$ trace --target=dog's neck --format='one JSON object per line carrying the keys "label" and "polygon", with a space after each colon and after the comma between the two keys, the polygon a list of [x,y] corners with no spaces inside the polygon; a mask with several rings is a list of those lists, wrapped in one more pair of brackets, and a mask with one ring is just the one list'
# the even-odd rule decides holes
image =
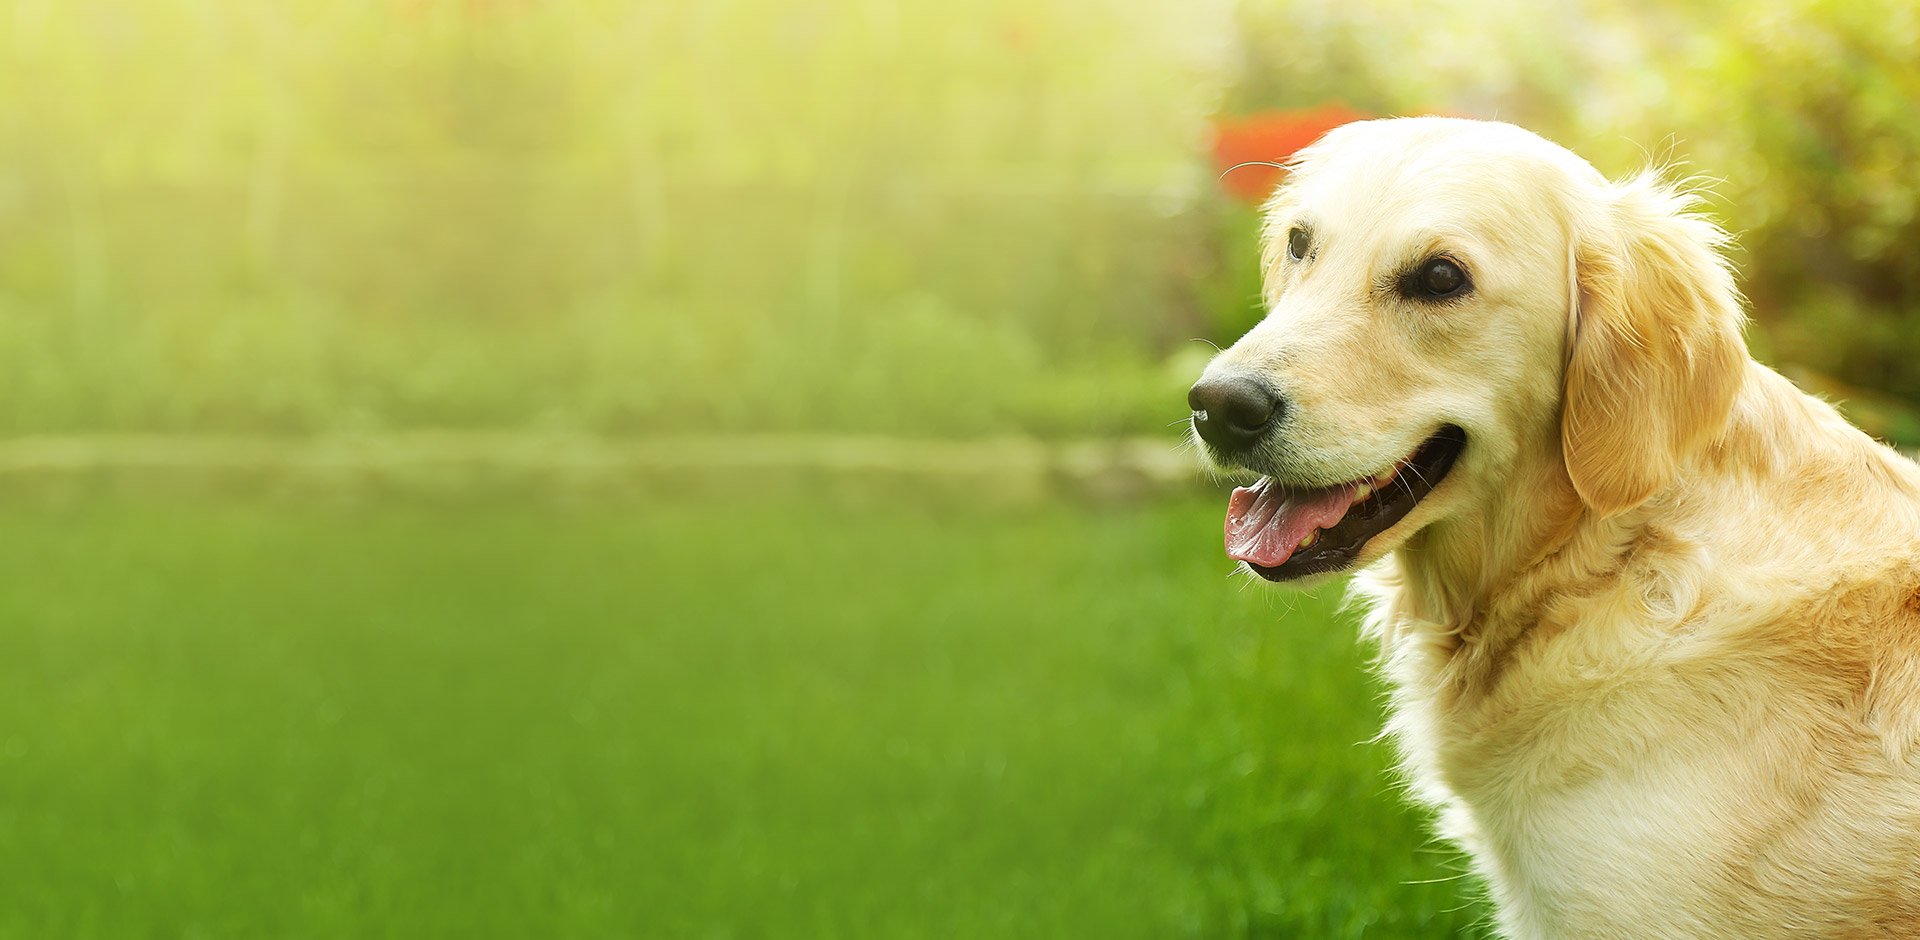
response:
{"label": "dog's neck", "polygon": [[1605,572],[1616,570],[1620,560],[1645,530],[1648,513],[1632,511],[1605,520],[1592,515],[1582,503],[1556,450],[1525,455],[1499,487],[1504,492],[1530,494],[1526,499],[1492,499],[1486,512],[1434,524],[1411,538],[1395,552],[1388,570],[1362,591],[1373,594],[1382,628],[1388,631],[1415,630],[1424,633],[1421,646],[1443,659],[1471,659],[1485,678],[1497,677],[1504,656],[1523,640],[1555,593],[1576,587]]}
{"label": "dog's neck", "polygon": [[1394,608],[1379,613],[1448,636],[1457,646],[1480,640],[1512,643],[1511,633],[1527,629],[1529,612],[1537,612],[1553,591],[1578,590],[1593,578],[1614,573],[1627,555],[1651,534],[1648,525],[1680,496],[1701,460],[1714,464],[1723,478],[1732,467],[1748,479],[1778,473],[1779,453],[1784,446],[1774,427],[1827,425],[1831,432],[1804,446],[1818,452],[1831,451],[1837,442],[1878,454],[1863,435],[1848,426],[1826,406],[1812,400],[1769,369],[1751,362],[1724,429],[1700,452],[1689,456],[1667,488],[1637,507],[1607,518],[1590,511],[1578,495],[1559,446],[1559,415],[1543,416],[1531,439],[1538,442],[1533,450],[1516,454],[1507,473],[1492,481],[1480,500],[1483,510],[1428,526],[1395,551],[1383,576],[1392,583],[1362,590]]}

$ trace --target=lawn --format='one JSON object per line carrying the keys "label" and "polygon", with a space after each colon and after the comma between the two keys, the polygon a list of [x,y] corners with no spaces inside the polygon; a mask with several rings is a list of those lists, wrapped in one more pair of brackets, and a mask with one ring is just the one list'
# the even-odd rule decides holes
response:
{"label": "lawn", "polygon": [[0,936],[18,937],[869,937],[1470,937],[1482,916],[1453,856],[1433,847],[1394,793],[1386,745],[1367,743],[1379,723],[1378,693],[1334,591],[1313,599],[1253,587],[1230,575],[1217,545],[1218,500],[1187,499],[1122,508],[826,508],[773,497],[569,508],[528,501],[454,504],[125,497],[0,508]]}

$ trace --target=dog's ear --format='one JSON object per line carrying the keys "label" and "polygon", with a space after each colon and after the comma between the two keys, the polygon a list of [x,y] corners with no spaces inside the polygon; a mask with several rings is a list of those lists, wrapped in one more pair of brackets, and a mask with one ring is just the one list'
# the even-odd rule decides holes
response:
{"label": "dog's ear", "polygon": [[1575,292],[1561,419],[1562,453],[1575,489],[1590,511],[1604,517],[1631,509],[1666,487],[1686,458],[1724,430],[1749,360],[1742,336],[1743,314],[1729,265],[1721,252],[1729,239],[1722,229],[1694,212],[1694,198],[1648,174],[1606,188],[1608,203],[1577,238],[1573,256]]}

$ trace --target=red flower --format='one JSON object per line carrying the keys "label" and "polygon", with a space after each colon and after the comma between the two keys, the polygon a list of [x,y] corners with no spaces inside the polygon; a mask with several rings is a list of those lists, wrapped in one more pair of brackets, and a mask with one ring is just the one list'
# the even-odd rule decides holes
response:
{"label": "red flower", "polygon": [[1336,126],[1371,117],[1337,103],[1331,103],[1311,109],[1268,111],[1237,117],[1216,118],[1213,154],[1223,187],[1236,198],[1255,203],[1263,201],[1279,182],[1284,170],[1267,164],[1280,164]]}

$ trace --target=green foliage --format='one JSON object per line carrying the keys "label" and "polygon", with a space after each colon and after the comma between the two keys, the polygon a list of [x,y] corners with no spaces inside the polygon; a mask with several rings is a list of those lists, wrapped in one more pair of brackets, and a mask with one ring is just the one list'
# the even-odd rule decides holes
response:
{"label": "green foliage", "polygon": [[0,21],[10,80],[0,83],[0,432],[117,430],[303,432],[434,426],[538,426],[609,432],[845,429],[940,434],[1148,431],[1178,417],[1189,340],[1229,341],[1259,315],[1250,212],[1222,197],[1207,156],[1210,114],[1341,101],[1374,113],[1437,111],[1512,119],[1549,133],[1616,174],[1671,155],[1720,180],[1717,209],[1742,236],[1760,347],[1855,386],[1920,398],[1920,260],[1914,251],[1920,91],[1915,8],[1897,0],[1549,4],[1458,0],[1167,4],[997,0],[963,7],[836,0],[823,4],[396,0],[220,5],[184,0],[123,4],[16,1]]}
{"label": "green foliage", "polygon": [[[1138,427],[1178,415],[1178,390],[1158,380],[1158,350],[1197,331],[1178,324],[1192,230],[1181,216],[1212,184],[1200,161],[1226,10],[1001,1],[966,9],[842,1],[830,5],[456,2],[301,3],[242,8],[162,0],[137,5],[25,4],[11,20],[9,82],[0,83],[0,431],[134,429],[301,432],[391,426],[547,424],[606,431],[856,428],[953,432]],[[1151,410],[1107,411],[1142,386],[1164,396]]]}
{"label": "green foliage", "polygon": [[1729,219],[1745,236],[1749,291],[1782,356],[1834,375],[1848,383],[1920,400],[1920,253],[1913,250],[1920,241],[1920,111],[1920,10],[1907,2],[1778,0],[1703,12],[1719,27],[1697,44],[1693,56],[1719,82],[1677,90],[1681,129],[1699,135],[1696,161],[1703,170],[1724,177]]}

